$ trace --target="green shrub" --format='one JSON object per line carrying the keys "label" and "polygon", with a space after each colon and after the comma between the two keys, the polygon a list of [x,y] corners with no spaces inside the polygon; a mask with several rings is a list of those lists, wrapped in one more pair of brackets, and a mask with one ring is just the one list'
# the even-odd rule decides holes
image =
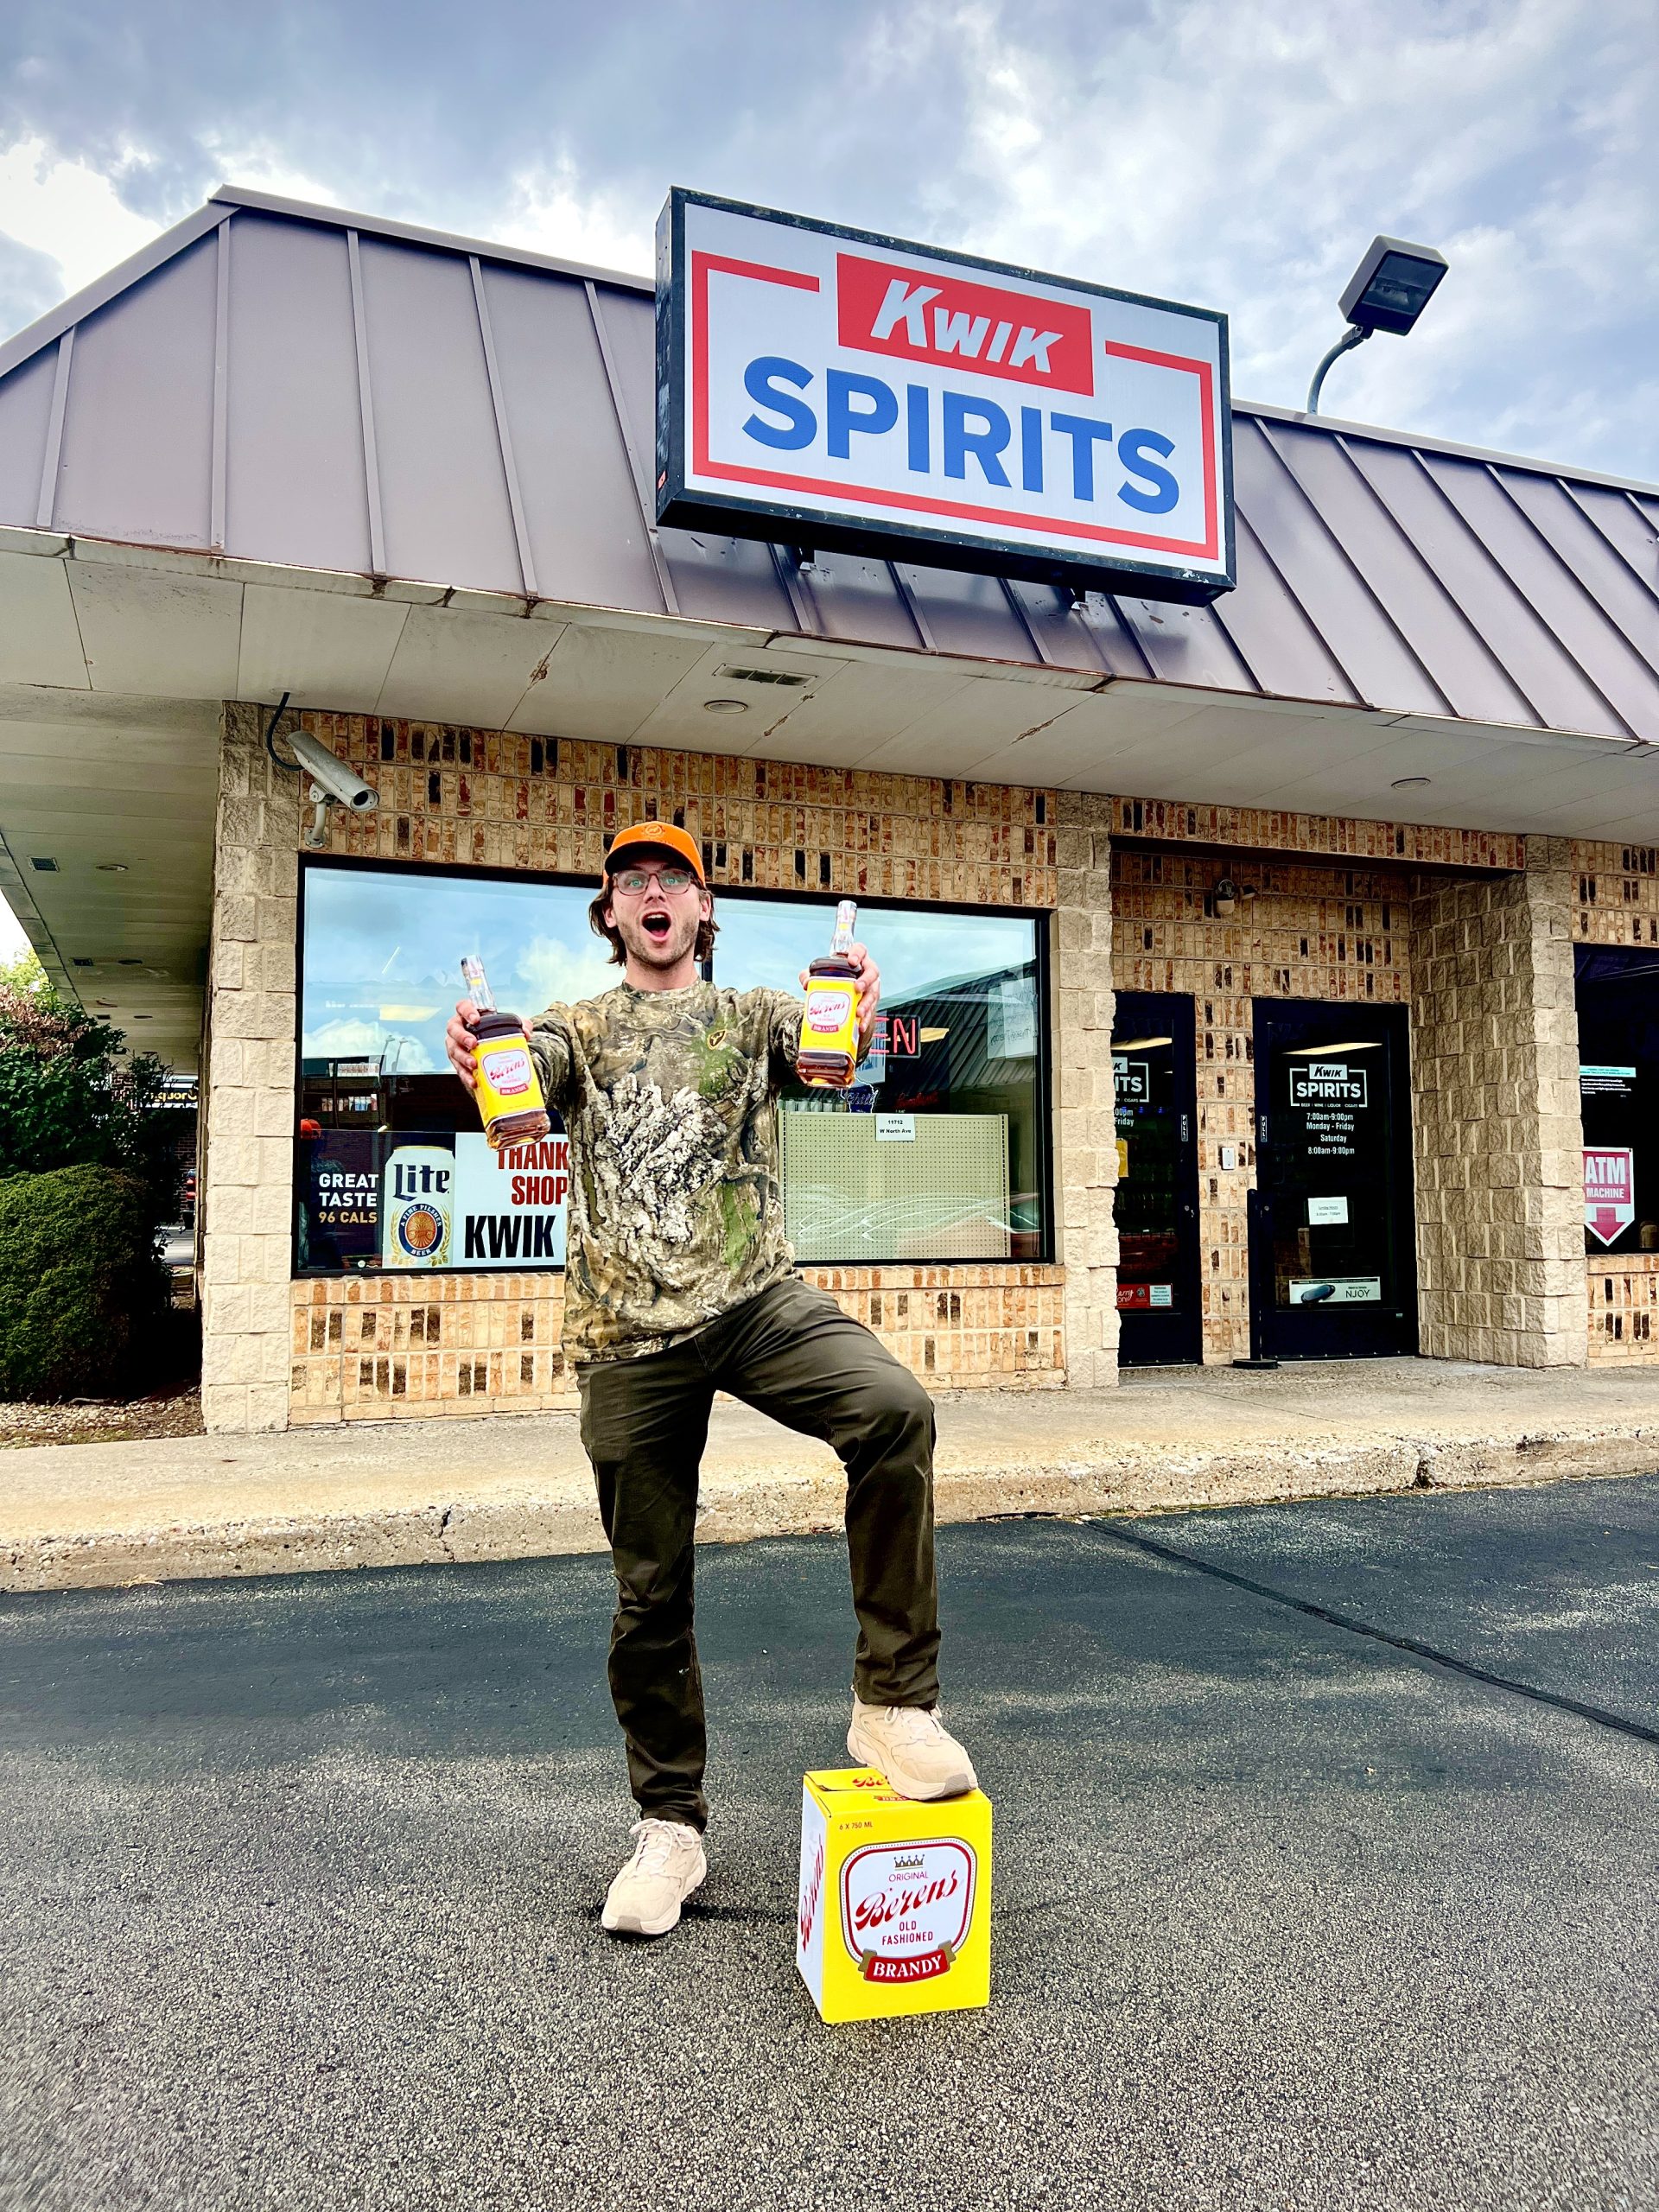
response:
{"label": "green shrub", "polygon": [[155,1245],[152,1194],[136,1179],[100,1166],[79,1165],[37,1174],[15,1174],[0,1180],[0,1401],[54,1401],[73,1396],[112,1395],[144,1384],[143,1369],[154,1356],[166,1308],[166,1277]]}

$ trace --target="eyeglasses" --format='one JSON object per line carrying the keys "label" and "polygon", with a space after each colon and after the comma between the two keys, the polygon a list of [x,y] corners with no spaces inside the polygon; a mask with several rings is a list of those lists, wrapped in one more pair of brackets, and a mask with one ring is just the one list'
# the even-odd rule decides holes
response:
{"label": "eyeglasses", "polygon": [[667,867],[654,873],[635,868],[619,872],[612,877],[612,889],[631,895],[642,895],[654,884],[667,894],[677,895],[684,893],[696,880],[688,869]]}

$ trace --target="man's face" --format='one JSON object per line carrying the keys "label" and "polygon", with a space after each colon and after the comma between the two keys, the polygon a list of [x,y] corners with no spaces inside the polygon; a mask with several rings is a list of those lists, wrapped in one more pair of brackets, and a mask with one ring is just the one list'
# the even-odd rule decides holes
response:
{"label": "man's face", "polygon": [[[678,966],[694,949],[701,921],[712,912],[712,900],[677,857],[647,851],[615,870],[606,918],[619,932],[626,955],[648,969],[664,970]],[[665,888],[662,878],[666,874],[671,882],[677,877],[689,877],[685,887],[677,891]],[[644,879],[643,889],[632,888],[638,879]]]}

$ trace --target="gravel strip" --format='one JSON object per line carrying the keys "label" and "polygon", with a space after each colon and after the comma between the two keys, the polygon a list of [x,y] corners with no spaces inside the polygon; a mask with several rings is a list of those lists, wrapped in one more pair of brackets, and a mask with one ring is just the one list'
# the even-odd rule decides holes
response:
{"label": "gravel strip", "polygon": [[203,1433],[199,1388],[130,1401],[83,1401],[55,1405],[0,1402],[0,1449],[55,1444],[73,1444],[192,1436]]}

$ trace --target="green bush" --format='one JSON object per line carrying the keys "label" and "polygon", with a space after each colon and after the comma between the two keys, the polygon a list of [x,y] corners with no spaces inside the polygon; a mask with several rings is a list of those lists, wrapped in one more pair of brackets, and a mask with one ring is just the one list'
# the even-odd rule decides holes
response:
{"label": "green bush", "polygon": [[137,1179],[99,1166],[79,1165],[36,1174],[14,1174],[0,1179],[0,1401],[55,1401],[68,1397],[113,1395],[144,1384],[145,1363],[153,1359],[167,1309],[167,1279],[155,1244],[153,1197]]}

